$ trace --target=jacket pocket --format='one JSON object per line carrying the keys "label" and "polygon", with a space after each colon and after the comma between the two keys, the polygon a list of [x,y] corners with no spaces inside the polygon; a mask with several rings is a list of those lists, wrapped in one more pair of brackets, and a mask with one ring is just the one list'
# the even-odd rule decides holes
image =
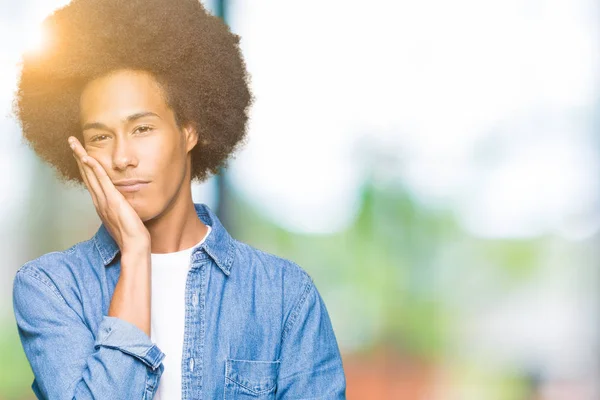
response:
{"label": "jacket pocket", "polygon": [[277,378],[279,370],[280,361],[237,360],[233,359],[226,359],[225,374],[224,400],[253,399],[275,399],[275,394]]}

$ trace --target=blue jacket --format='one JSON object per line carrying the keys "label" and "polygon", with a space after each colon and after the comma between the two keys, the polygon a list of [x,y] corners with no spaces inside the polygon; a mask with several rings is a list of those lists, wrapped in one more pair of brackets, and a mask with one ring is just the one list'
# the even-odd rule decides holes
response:
{"label": "blue jacket", "polygon": [[[194,204],[198,217],[213,230],[204,243],[192,252],[186,287],[186,316],[182,367],[182,399],[345,399],[346,382],[339,349],[325,305],[310,276],[294,262],[270,254],[233,239],[210,208],[204,204]],[[31,387],[39,399],[152,399],[164,370],[162,360],[166,356],[143,330],[121,318],[106,316],[120,272],[120,249],[102,223],[95,236],[63,251],[51,252],[26,263],[17,271],[13,284],[13,307],[21,342],[35,377]]]}

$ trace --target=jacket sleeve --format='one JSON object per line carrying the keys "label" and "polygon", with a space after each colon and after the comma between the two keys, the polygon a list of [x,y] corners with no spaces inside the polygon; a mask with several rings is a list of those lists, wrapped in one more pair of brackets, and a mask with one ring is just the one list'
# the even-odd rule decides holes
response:
{"label": "jacket sleeve", "polygon": [[70,307],[50,280],[33,268],[20,268],[13,281],[13,308],[22,345],[35,377],[32,388],[38,399],[58,400],[87,399],[152,399],[164,368],[162,361],[165,356],[146,334],[136,326],[120,318],[104,316],[95,334],[74,310]]}
{"label": "jacket sleeve", "polygon": [[282,337],[279,374],[278,375],[276,394],[276,399],[346,399],[346,381],[339,349],[326,307],[310,276],[306,273],[301,293],[284,326]]}

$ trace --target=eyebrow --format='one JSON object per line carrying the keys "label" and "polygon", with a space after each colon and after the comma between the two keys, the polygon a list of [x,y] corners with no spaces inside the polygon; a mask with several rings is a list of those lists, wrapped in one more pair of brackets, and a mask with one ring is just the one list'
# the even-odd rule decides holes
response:
{"label": "eyebrow", "polygon": [[[132,114],[128,116],[121,121],[124,123],[129,123],[138,119],[150,116],[154,116],[160,118],[160,116],[153,112],[148,111],[146,112],[140,112]],[[84,131],[90,129],[97,129],[101,130],[112,131],[109,127],[102,123],[98,122],[91,122],[83,125],[82,130]]]}

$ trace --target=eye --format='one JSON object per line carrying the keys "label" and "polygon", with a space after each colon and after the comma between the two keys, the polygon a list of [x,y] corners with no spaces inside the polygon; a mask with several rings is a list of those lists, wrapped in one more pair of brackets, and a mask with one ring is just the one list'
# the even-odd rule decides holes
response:
{"label": "eye", "polygon": [[97,135],[93,137],[92,137],[90,141],[92,142],[102,140],[99,138],[107,137],[107,135]]}
{"label": "eye", "polygon": [[137,132],[144,133],[152,130],[152,127],[144,125],[137,127],[134,132]]}

